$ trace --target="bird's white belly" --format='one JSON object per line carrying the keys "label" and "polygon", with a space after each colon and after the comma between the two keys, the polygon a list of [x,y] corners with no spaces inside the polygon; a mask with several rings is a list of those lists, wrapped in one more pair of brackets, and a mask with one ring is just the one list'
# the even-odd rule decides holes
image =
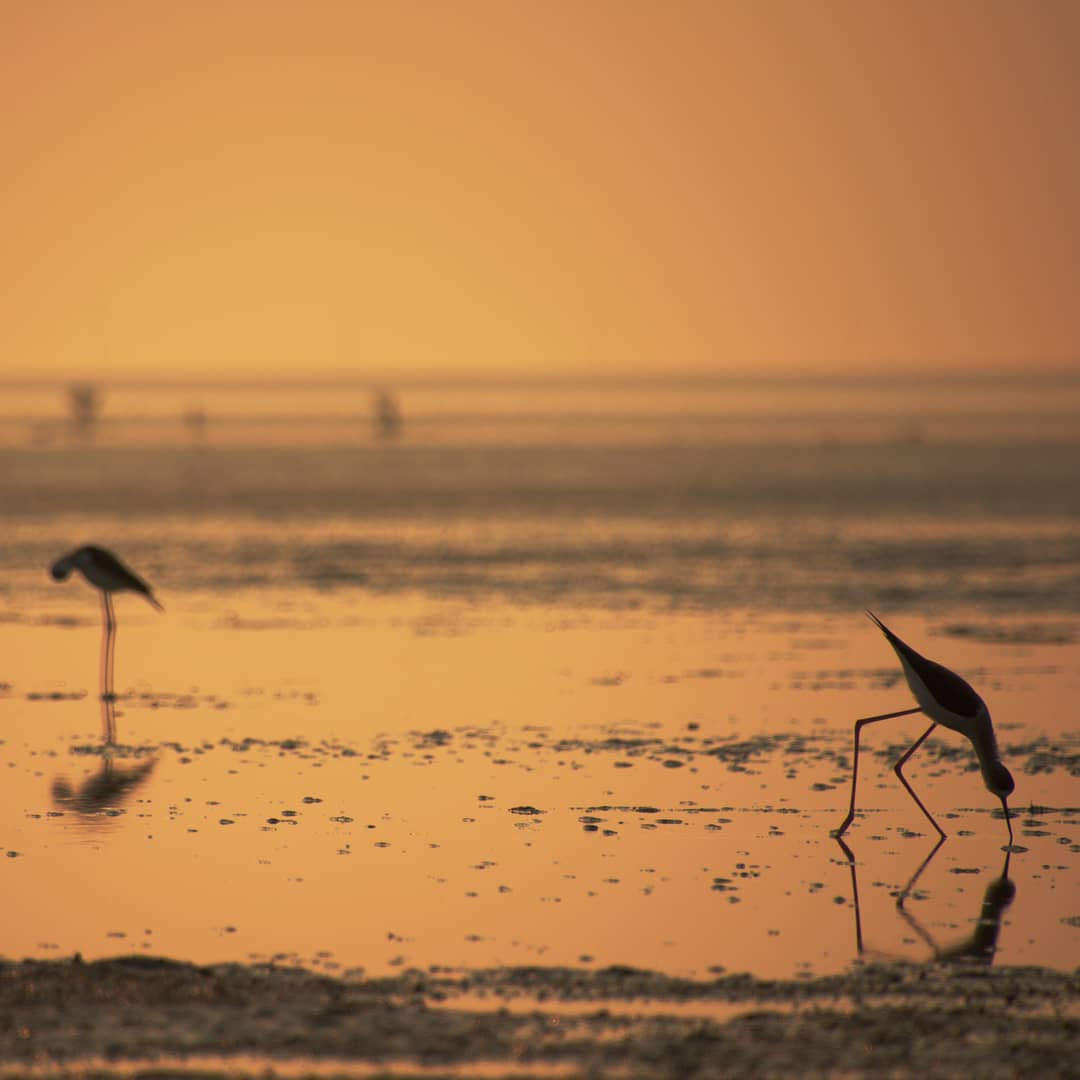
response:
{"label": "bird's white belly", "polygon": [[972,739],[973,718],[959,715],[944,707],[932,694],[913,667],[901,656],[901,663],[909,688],[923,712],[933,721]]}

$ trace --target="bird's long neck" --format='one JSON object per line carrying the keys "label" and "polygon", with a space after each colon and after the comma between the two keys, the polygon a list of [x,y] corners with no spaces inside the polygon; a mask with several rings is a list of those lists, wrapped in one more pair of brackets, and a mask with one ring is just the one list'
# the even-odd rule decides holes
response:
{"label": "bird's long neck", "polygon": [[971,739],[985,778],[989,766],[1001,763],[1000,753],[993,728],[988,717],[979,717],[974,729]]}
{"label": "bird's long neck", "polygon": [[986,757],[993,760],[1000,760],[1000,755],[995,734],[988,716],[979,716],[976,722],[972,740],[980,757]]}

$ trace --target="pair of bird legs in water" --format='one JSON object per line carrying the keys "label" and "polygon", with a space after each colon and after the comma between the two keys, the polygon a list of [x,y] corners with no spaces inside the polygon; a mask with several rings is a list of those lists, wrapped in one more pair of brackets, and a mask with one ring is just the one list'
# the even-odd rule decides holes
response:
{"label": "pair of bird legs in water", "polygon": [[1015,789],[1013,778],[1001,760],[988,708],[976,691],[958,674],[920,654],[886,627],[872,612],[866,611],[868,616],[882,632],[898,657],[907,683],[917,703],[917,707],[863,718],[854,723],[851,798],[847,816],[833,834],[839,840],[851,824],[855,816],[860,734],[865,725],[922,712],[931,720],[931,724],[897,761],[893,770],[903,786],[943,841],[946,834],[915,792],[903,773],[904,765],[940,724],[967,737],[975,751],[985,786],[1001,800],[1011,848],[1013,835],[1007,800]]}
{"label": "pair of bird legs in water", "polygon": [[[917,707],[864,718],[855,722],[852,774],[851,799],[847,816],[838,828],[832,834],[848,852],[841,838],[854,819],[858,770],[859,740],[862,727],[868,724],[924,712],[922,708]],[[938,726],[936,720],[904,753],[894,765],[893,771],[907,792],[939,835],[938,847],[948,836],[921,800],[903,773],[903,767]],[[1006,798],[1002,796],[1004,818],[1007,826],[1010,846],[1013,841],[1013,833]],[[936,846],[927,863],[936,851]]]}
{"label": "pair of bird legs in water", "polygon": [[[855,814],[860,732],[865,725],[921,712],[930,718],[932,724],[901,757],[894,770],[901,783],[943,840],[946,835],[903,775],[903,767],[939,724],[966,736],[974,748],[987,789],[1001,800],[1011,846],[1013,837],[1006,798],[1014,791],[1013,779],[1001,761],[988,708],[972,687],[958,674],[918,653],[885,626],[871,611],[866,614],[877,625],[895,651],[917,707],[860,719],[855,723],[851,799],[848,814],[833,835],[839,839],[850,826]],[[116,624],[111,593],[124,590],[138,593],[159,610],[164,610],[145,581],[107,550],[86,545],[57,560],[50,569],[54,580],[65,580],[75,568],[102,593],[104,632],[102,652],[102,693],[104,734],[107,747],[115,743],[115,704],[114,671]]]}

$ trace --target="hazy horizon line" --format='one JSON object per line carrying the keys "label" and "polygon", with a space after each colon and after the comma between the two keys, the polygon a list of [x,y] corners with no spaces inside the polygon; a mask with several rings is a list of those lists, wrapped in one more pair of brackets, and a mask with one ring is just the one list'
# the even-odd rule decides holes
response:
{"label": "hazy horizon line", "polygon": [[493,387],[577,387],[687,385],[849,384],[886,384],[909,385],[924,382],[943,384],[1062,382],[1080,383],[1080,360],[1076,370],[1038,369],[1027,371],[968,371],[844,372],[840,371],[751,373],[747,372],[710,373],[690,370],[659,373],[555,372],[512,375],[463,370],[438,373],[421,371],[397,373],[375,370],[366,374],[327,369],[301,374],[248,375],[236,372],[199,375],[168,372],[153,374],[122,372],[98,375],[85,372],[49,375],[31,373],[0,376],[0,390],[56,389],[78,384],[141,389],[234,388],[356,387],[361,388]]}

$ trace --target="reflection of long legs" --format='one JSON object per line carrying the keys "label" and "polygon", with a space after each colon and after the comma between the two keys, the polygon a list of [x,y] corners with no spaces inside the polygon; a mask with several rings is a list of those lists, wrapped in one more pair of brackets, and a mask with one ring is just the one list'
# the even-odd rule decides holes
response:
{"label": "reflection of long legs", "polygon": [[1015,898],[1016,887],[1009,877],[1009,855],[1008,850],[1000,876],[989,882],[985,891],[979,916],[975,921],[975,928],[968,937],[945,949],[940,948],[915,917],[902,906],[904,899],[913,888],[916,881],[943,842],[942,837],[897,900],[898,911],[910,927],[931,948],[935,961],[976,961],[987,964],[992,963],[996,950],[1004,913]]}
{"label": "reflection of long legs", "polygon": [[[900,711],[864,718],[855,722],[854,729],[854,743],[852,767],[852,777],[851,798],[848,814],[840,826],[831,834],[837,838],[841,837],[853,820],[855,811],[860,732],[863,726],[867,724],[899,717],[921,712],[921,708],[916,707]],[[901,776],[902,781],[914,797],[913,793]]]}
{"label": "reflection of long legs", "polygon": [[106,747],[112,747],[115,742],[115,720],[114,705],[111,699],[103,695],[101,701],[103,737]]}
{"label": "reflection of long legs", "polygon": [[905,901],[914,889],[917,882],[935,856],[947,837],[942,833],[934,846],[896,898],[896,906],[902,910]]}
{"label": "reflection of long legs", "polygon": [[[946,837],[939,837],[934,846],[915,871],[906,885],[900,891],[896,900],[897,910],[919,936],[936,952],[936,947],[931,939],[904,908],[904,902],[913,890],[917,882],[945,841]],[[859,957],[864,954],[864,946],[855,854],[840,837],[835,837],[848,863],[850,870],[855,921],[856,945]]]}
{"label": "reflection of long legs", "polygon": [[848,862],[851,876],[852,890],[855,919],[857,953],[860,957],[863,952],[863,944],[860,903],[859,899],[856,866],[854,854],[841,837],[837,834],[835,838],[842,850]]}
{"label": "reflection of long legs", "polygon": [[[919,739],[903,754],[894,767],[894,772],[923,813],[938,832],[942,840],[946,839],[946,835],[919,798],[903,774],[902,770],[903,766],[932,732],[938,724],[932,723]],[[913,880],[906,891],[910,890]]]}
{"label": "reflection of long legs", "polygon": [[[937,961],[965,960],[991,963],[995,954],[1004,914],[1015,898],[1016,888],[1008,875],[1010,854],[1007,850],[1001,874],[987,885],[983,898],[981,910],[973,932],[961,942],[942,950],[930,934],[903,905],[914,890],[917,883],[941,848],[946,838],[941,836],[896,897],[896,909],[911,929],[928,947]],[[841,838],[836,837],[850,868],[855,919],[856,945],[859,956],[864,955],[864,947],[856,867],[854,854]]]}
{"label": "reflection of long legs", "polygon": [[931,950],[936,955],[938,951],[937,946],[930,935],[904,907],[904,902],[913,890],[916,883],[947,838],[942,834],[928,855],[919,866],[906,885],[899,893],[896,899],[896,906],[898,911],[911,928]]}

